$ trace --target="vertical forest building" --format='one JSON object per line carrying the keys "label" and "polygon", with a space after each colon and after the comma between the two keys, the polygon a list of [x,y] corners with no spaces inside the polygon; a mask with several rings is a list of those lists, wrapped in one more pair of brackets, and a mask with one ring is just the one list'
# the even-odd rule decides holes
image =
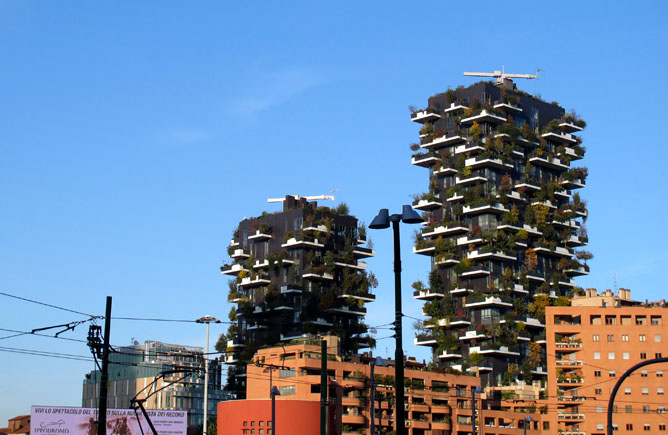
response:
{"label": "vertical forest building", "polygon": [[361,245],[366,244],[366,227],[349,214],[344,203],[336,209],[321,207],[303,197],[285,196],[282,212],[264,213],[259,217],[243,220],[235,231],[228,250],[232,263],[221,267],[222,274],[230,276],[228,300],[237,306],[230,311],[230,319],[233,323],[226,335],[222,335],[216,349],[226,352],[226,362],[231,365],[228,371],[228,389],[235,391],[240,399],[245,393],[244,368],[259,348],[311,337],[334,335],[339,337],[342,354],[354,354],[361,348],[373,346],[374,342],[363,320],[367,310],[365,304],[376,299],[371,290],[378,284],[373,274],[367,272],[367,264],[361,260],[374,255],[373,249]]}
{"label": "vertical forest building", "polygon": [[573,277],[589,273],[586,261],[592,254],[575,249],[587,244],[587,233],[582,223],[587,217],[586,205],[577,191],[585,185],[587,168],[574,166],[584,156],[585,150],[578,135],[586,125],[575,112],[568,113],[555,102],[549,103],[517,89],[511,80],[503,79],[497,83],[483,81],[430,97],[426,109],[413,111],[411,120],[422,125],[419,143],[412,145],[412,164],[428,169],[428,190],[416,197],[413,208],[423,211],[424,227],[416,233],[414,253],[431,257],[431,272],[427,283],[414,282],[414,297],[424,301],[423,314],[428,318],[419,325],[415,344],[432,346],[434,359],[440,366],[479,374],[485,386],[508,385],[519,378],[529,381],[545,377],[545,306],[568,305],[570,296],[579,291]]}

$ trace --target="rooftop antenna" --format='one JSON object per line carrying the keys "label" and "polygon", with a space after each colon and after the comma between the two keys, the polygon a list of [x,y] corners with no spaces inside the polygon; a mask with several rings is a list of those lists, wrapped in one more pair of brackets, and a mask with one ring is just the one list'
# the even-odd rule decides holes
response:
{"label": "rooftop antenna", "polygon": [[618,292],[617,281],[616,277],[616,273],[617,272],[613,273],[613,281],[615,294],[619,293]]}
{"label": "rooftop antenna", "polygon": [[512,84],[512,79],[516,78],[533,79],[538,79],[541,69],[537,69],[536,73],[535,75],[527,74],[517,74],[505,73],[505,66],[502,66],[502,71],[496,70],[491,73],[481,72],[464,72],[463,75],[465,76],[488,77],[492,77],[496,78],[496,83],[500,85],[507,85]]}

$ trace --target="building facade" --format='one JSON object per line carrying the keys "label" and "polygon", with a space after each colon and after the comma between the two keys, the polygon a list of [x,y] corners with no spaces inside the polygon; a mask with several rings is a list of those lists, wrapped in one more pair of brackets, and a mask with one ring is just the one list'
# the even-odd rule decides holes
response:
{"label": "building facade", "polygon": [[[633,365],[649,359],[668,356],[668,349],[665,344],[668,339],[668,309],[664,303],[630,305],[630,292],[624,289],[624,293],[603,305],[607,301],[594,292],[590,294],[592,301],[599,301],[599,306],[587,305],[567,307],[550,307],[546,309],[548,376],[548,391],[550,427],[557,428],[562,435],[606,435],[607,409],[611,391],[620,376]],[[668,389],[668,363],[645,366],[625,379],[617,394],[613,411],[613,422],[616,433],[661,433],[666,431],[668,420],[664,414],[668,405],[665,394]],[[613,303],[615,299],[624,301],[625,305]]]}
{"label": "building facade", "polygon": [[[147,409],[179,410],[188,411],[188,425],[192,427],[202,425],[204,404],[204,369],[203,348],[162,343],[157,341],[147,341],[144,343],[120,348],[110,354],[109,379],[107,402],[108,408],[130,408],[132,398],[147,399],[143,406]],[[229,399],[229,394],[223,391],[221,383],[222,374],[221,365],[217,360],[209,361],[208,415],[213,416],[216,412],[215,402]],[[83,384],[82,407],[97,408],[99,401],[100,371],[94,370],[86,375]],[[192,373],[174,373],[160,378],[154,383],[160,373],[176,369],[193,369]]]}
{"label": "building facade", "polygon": [[258,347],[285,342],[305,336],[336,335],[341,339],[342,353],[352,354],[375,343],[363,320],[367,310],[366,303],[376,300],[371,291],[377,284],[374,275],[367,272],[367,264],[360,260],[374,255],[373,249],[362,246],[366,241],[366,228],[347,212],[345,204],[335,209],[320,206],[302,197],[286,196],[283,202],[283,211],[274,213],[264,213],[259,217],[243,220],[235,231],[228,252],[233,262],[221,267],[222,274],[231,276],[228,301],[236,304],[229,315],[234,324],[221,338],[216,347],[219,351],[227,353],[226,362],[232,365],[228,371],[228,388],[242,398],[245,393],[245,367]]}
{"label": "building facade", "polygon": [[[473,402],[477,411],[477,433],[489,435],[507,435],[523,433],[523,419],[531,415],[532,421],[527,428],[529,433],[537,433],[544,423],[535,402],[522,400],[507,401],[488,399],[484,393],[473,396],[473,391],[480,386],[480,377],[456,375],[430,370],[424,365],[408,359],[405,368],[406,425],[407,435],[463,435],[472,433]],[[346,357],[334,353],[338,346],[335,340],[328,339],[327,376],[329,434],[370,434],[371,412],[371,398],[373,394],[376,434],[394,434],[395,397],[394,360],[387,360],[388,366],[375,365],[373,378],[370,363],[376,359],[369,355]],[[266,400],[266,412],[271,387],[278,387],[280,394],[275,401],[308,401],[314,404],[320,404],[321,363],[321,345],[304,343],[259,350],[247,368],[248,384],[247,398],[248,408],[233,401],[219,404],[219,416],[231,409],[248,409],[247,414],[236,415],[234,429],[223,434],[251,434],[249,423],[245,428],[239,421],[259,421],[250,410],[254,401]],[[298,433],[282,427],[281,433]],[[277,412],[277,417],[286,424],[286,419]]]}
{"label": "building facade", "polygon": [[434,361],[441,366],[478,372],[484,386],[506,386],[519,378],[529,381],[546,376],[544,307],[549,305],[568,304],[568,298],[577,292],[574,277],[588,273],[586,262],[592,254],[573,249],[587,244],[587,234],[582,222],[587,216],[586,204],[576,191],[585,185],[587,169],[570,165],[583,158],[585,150],[578,135],[585,125],[576,113],[566,113],[557,103],[548,103],[517,89],[508,79],[503,85],[481,82],[429,97],[427,109],[414,111],[411,120],[421,124],[420,143],[413,144],[412,164],[428,169],[428,191],[416,196],[413,207],[424,212],[425,225],[417,232],[414,253],[431,257],[431,272],[427,283],[414,282],[414,297],[425,301],[423,312],[427,318],[419,327],[415,344],[433,347]]}

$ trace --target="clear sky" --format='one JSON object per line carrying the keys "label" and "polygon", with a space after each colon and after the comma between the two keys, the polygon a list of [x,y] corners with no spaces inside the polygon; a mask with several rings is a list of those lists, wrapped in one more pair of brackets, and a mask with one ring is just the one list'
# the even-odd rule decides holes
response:
{"label": "clear sky", "polygon": [[[368,223],[383,206],[397,213],[413,194],[427,190],[427,170],[411,166],[409,144],[417,139],[419,126],[409,121],[408,105],[425,106],[428,96],[478,80],[461,76],[463,71],[542,72],[539,80],[517,82],[520,88],[579,112],[589,125],[582,134],[590,176],[582,195],[588,202],[592,275],[577,279],[581,287],[611,288],[627,286],[637,300],[664,298],[667,254],[665,158],[666,90],[667,5],[664,1],[518,2],[247,2],[119,1],[113,2],[0,0],[0,291],[101,316],[107,294],[113,296],[113,316],[193,320],[205,314],[227,319],[226,280],[219,272],[232,232],[241,219],[280,208],[265,199],[289,194],[316,195],[339,189],[330,207],[345,201],[355,216]],[[94,367],[88,362],[15,353],[16,348],[89,356],[85,343],[33,336],[2,338],[13,333],[0,330],[0,427],[8,418],[30,412],[30,405],[80,406],[83,375]],[[204,346],[206,328],[198,324],[117,320],[112,324],[111,342],[118,346],[151,339],[173,343]],[[394,306],[390,231],[371,232],[378,255],[367,262],[380,280],[376,302],[369,305],[368,325],[391,323]],[[0,328],[21,331],[86,319],[80,315],[0,296]],[[427,277],[430,259],[411,254],[410,226],[402,226],[404,312],[419,318],[421,303],[411,298],[410,282]],[[426,360],[429,351],[412,345],[411,318],[406,318],[404,340],[407,353]],[[377,354],[393,355],[393,339],[379,339]],[[87,324],[60,336],[85,341]],[[212,343],[225,328],[212,325]],[[379,329],[378,339],[392,334]]]}

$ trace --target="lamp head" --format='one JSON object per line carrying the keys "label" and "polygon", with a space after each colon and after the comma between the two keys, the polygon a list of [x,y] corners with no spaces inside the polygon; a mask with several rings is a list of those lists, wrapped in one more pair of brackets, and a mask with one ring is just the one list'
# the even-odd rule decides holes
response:
{"label": "lamp head", "polygon": [[270,393],[275,396],[277,395],[281,395],[280,392],[280,390],[275,386],[273,386]]}
{"label": "lamp head", "polygon": [[369,225],[369,229],[384,229],[390,227],[389,214],[389,210],[384,208],[380,210],[378,214],[372,221]]}
{"label": "lamp head", "polygon": [[402,218],[402,222],[409,224],[414,224],[421,223],[424,221],[419,214],[409,205],[403,205]]}
{"label": "lamp head", "polygon": [[524,419],[528,422],[530,422],[534,421],[532,417],[530,416],[528,416]]}

